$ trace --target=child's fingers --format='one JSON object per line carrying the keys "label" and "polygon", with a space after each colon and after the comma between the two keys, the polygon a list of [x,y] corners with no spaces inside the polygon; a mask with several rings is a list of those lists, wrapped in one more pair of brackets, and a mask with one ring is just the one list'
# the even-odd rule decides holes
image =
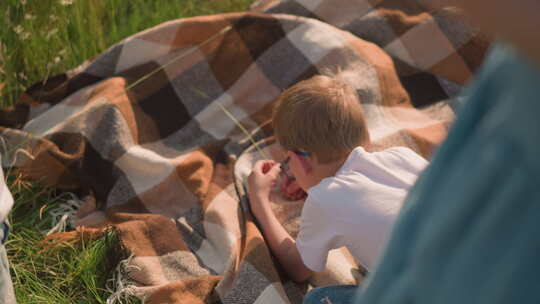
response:
{"label": "child's fingers", "polygon": [[272,164],[272,166],[269,170],[267,174],[268,174],[274,178],[276,178],[278,177],[281,170],[280,166],[275,165],[278,164],[274,162],[274,164]]}
{"label": "child's fingers", "polygon": [[276,165],[280,163],[278,163],[272,160],[258,160],[254,165],[251,171],[259,175],[265,175],[269,173],[273,174],[272,175],[276,174],[276,168],[278,169],[277,174],[279,174],[280,170],[279,166]]}
{"label": "child's fingers", "polygon": [[252,169],[253,172],[261,173],[263,172],[263,168],[266,162],[265,160],[260,160],[256,162],[255,163]]}
{"label": "child's fingers", "polygon": [[267,174],[272,168],[273,164],[270,162],[269,161],[265,162],[262,166],[262,172],[263,174]]}

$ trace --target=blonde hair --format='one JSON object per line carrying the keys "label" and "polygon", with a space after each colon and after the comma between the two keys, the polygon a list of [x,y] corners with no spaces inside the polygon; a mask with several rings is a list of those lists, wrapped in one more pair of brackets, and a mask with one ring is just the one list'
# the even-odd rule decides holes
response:
{"label": "blonde hair", "polygon": [[339,78],[317,75],[307,80],[301,81],[283,92],[276,104],[273,115],[273,123],[274,131],[278,141],[284,149],[292,151],[297,150],[302,150],[312,153],[319,163],[328,163],[345,157],[357,146],[369,144],[369,137],[358,95],[354,89]]}

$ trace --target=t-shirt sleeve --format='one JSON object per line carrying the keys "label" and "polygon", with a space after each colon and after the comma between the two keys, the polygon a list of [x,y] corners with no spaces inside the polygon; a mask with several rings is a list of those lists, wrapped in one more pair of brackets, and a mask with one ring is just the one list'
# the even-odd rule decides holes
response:
{"label": "t-shirt sleeve", "polygon": [[337,236],[335,227],[332,227],[329,213],[325,209],[323,204],[309,197],[305,203],[302,211],[300,228],[296,243],[298,250],[305,265],[312,270],[318,272],[323,271],[326,266],[328,251],[337,247]]}

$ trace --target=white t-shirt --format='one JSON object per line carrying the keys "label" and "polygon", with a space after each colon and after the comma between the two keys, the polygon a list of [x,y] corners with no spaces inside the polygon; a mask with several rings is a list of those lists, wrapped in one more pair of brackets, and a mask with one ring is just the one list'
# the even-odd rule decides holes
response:
{"label": "white t-shirt", "polygon": [[361,147],[357,147],[351,153],[343,165],[333,177],[326,178],[308,190],[308,195],[302,211],[300,229],[296,243],[304,264],[313,271],[321,271],[325,270],[327,255],[329,250],[346,246],[359,263],[369,270],[373,268],[386,242],[394,222],[408,191],[428,162],[409,148],[403,147],[395,147],[379,152],[367,152]]}

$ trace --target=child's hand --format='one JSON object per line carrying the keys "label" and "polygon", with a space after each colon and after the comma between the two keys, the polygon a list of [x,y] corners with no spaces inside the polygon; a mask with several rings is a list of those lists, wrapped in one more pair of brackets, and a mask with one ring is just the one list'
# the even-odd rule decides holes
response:
{"label": "child's hand", "polygon": [[272,187],[276,184],[276,180],[281,170],[278,162],[270,160],[262,160],[256,162],[248,179],[248,194],[250,201],[251,208],[255,215],[265,208],[269,202],[269,198]]}

